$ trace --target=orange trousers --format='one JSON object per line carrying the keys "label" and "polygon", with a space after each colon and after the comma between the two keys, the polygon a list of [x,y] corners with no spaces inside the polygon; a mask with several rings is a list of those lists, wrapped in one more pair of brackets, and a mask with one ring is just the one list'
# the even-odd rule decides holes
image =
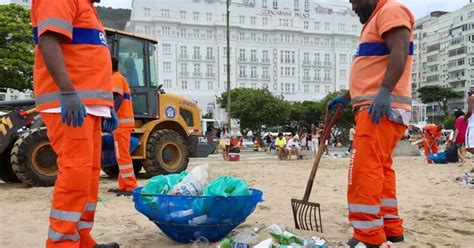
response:
{"label": "orange trousers", "polygon": [[354,229],[354,238],[368,244],[379,245],[385,242],[387,237],[393,237],[403,234],[404,230],[402,226],[403,222],[398,213],[396,191],[396,178],[394,169],[392,167],[392,153],[398,142],[402,137],[406,128],[404,125],[389,121],[385,116],[379,125],[372,123],[367,110],[359,112],[356,116],[356,127],[353,145],[348,176],[348,197],[349,219]]}
{"label": "orange trousers", "polygon": [[[423,144],[424,144],[424,153],[426,157],[428,162],[431,163],[433,162],[429,159],[429,154],[432,153],[438,153],[438,145],[437,140],[426,140],[426,138]],[[430,148],[431,146],[431,150]]]}
{"label": "orange trousers", "polygon": [[117,163],[119,167],[118,186],[119,190],[124,191],[131,191],[137,187],[137,181],[134,172],[133,164],[132,159],[130,153],[130,139],[133,128],[119,127],[114,132],[115,152]]}
{"label": "orange trousers", "polygon": [[101,134],[102,130],[100,117],[89,115],[84,119],[84,123],[82,127],[76,128],[69,127],[61,122],[61,114],[57,114],[41,113],[41,116],[47,127],[47,133],[53,149],[58,156],[57,163],[59,170],[53,193],[52,206],[49,218],[50,225],[46,247],[69,248],[89,248],[94,247],[96,243],[90,234],[92,229],[97,201],[101,159]]}

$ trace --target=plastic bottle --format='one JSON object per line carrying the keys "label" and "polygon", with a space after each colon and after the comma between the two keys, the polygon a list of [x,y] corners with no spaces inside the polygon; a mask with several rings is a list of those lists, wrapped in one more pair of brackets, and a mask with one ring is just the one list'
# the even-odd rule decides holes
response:
{"label": "plastic bottle", "polygon": [[170,192],[170,195],[194,196],[199,196],[203,194],[204,187],[208,184],[208,172],[209,168],[208,163],[204,165],[196,166],[182,181],[174,186]]}
{"label": "plastic bottle", "polygon": [[250,228],[242,231],[237,234],[231,245],[231,248],[248,248],[250,247],[249,242],[253,234],[253,232],[251,228]]}

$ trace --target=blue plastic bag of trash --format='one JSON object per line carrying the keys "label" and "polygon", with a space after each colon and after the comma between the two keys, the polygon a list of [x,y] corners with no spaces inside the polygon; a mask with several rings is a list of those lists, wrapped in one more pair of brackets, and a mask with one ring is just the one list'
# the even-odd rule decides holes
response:
{"label": "blue plastic bag of trash", "polygon": [[221,176],[213,181],[205,187],[204,192],[204,196],[222,196],[226,197],[231,196],[246,196],[251,195],[247,183],[243,180],[238,178],[225,176]]}
{"label": "blue plastic bag of trash", "polygon": [[446,164],[448,163],[447,159],[446,152],[443,152],[439,153],[430,153],[429,155],[429,159],[431,160],[436,164]]}
{"label": "blue plastic bag of trash", "polygon": [[157,198],[151,195],[161,195],[166,194],[178,183],[182,181],[184,177],[188,175],[188,174],[185,170],[179,174],[175,174],[163,175],[156,176],[149,179],[143,189],[142,188],[141,194],[150,194],[150,196],[143,195],[142,199],[145,204],[150,204],[152,208],[156,207],[157,202]]}

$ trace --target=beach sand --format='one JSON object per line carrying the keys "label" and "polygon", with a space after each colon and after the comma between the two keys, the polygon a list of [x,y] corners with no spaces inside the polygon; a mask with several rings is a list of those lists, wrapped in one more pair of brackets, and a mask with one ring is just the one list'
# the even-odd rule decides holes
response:
{"label": "beach sand", "polygon": [[[474,190],[466,188],[454,179],[471,166],[458,167],[454,164],[444,165],[428,165],[422,157],[395,157],[394,166],[397,172],[398,198],[400,214],[404,220],[406,229],[405,236],[406,242],[394,247],[474,247]],[[197,164],[209,162],[213,178],[223,175],[239,177],[246,180],[250,186],[263,191],[265,200],[245,222],[245,226],[266,226],[273,224],[292,228],[294,224],[290,202],[291,198],[302,198],[312,163],[311,160],[293,161],[277,161],[274,156],[267,155],[268,159],[244,159],[238,162],[223,162],[215,154],[213,158],[192,160],[190,168]],[[10,184],[0,183],[0,247],[43,247],[47,234],[51,195],[53,188],[27,188],[20,184]],[[117,197],[111,193],[107,193],[108,189],[116,186],[116,181],[108,178],[104,175],[101,179],[99,200],[93,234],[99,243],[115,241],[123,247],[190,247],[173,242],[165,237],[153,223],[135,210],[131,197]],[[351,237],[352,230],[347,218],[346,187],[349,158],[322,158],[310,200],[321,204],[324,233],[304,232],[303,235],[324,237],[331,245],[343,242]],[[140,179],[139,184],[144,185],[147,179]],[[262,234],[262,238],[270,237]]]}

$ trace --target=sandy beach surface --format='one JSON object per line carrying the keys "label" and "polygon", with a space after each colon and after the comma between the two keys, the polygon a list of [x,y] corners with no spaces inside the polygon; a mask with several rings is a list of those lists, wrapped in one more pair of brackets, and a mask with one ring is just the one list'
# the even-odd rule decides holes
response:
{"label": "sandy beach surface", "polygon": [[[474,247],[474,189],[467,189],[454,179],[473,165],[469,164],[459,168],[456,164],[442,165],[428,165],[422,157],[396,157],[394,163],[397,173],[398,193],[400,213],[405,222],[406,234],[406,242],[394,247]],[[283,227],[294,227],[290,199],[295,198],[302,199],[312,160],[290,161],[277,161],[276,157],[262,153],[243,153],[241,162],[222,162],[220,155],[213,155],[206,159],[196,159],[191,161],[190,169],[197,164],[209,162],[213,178],[222,175],[235,176],[247,180],[250,186],[263,190],[265,200],[245,222],[245,226],[267,226],[275,223]],[[0,183],[0,247],[44,247],[47,232],[52,188],[27,188],[20,184],[10,184]],[[190,247],[168,240],[157,227],[144,216],[135,210],[131,197],[117,197],[111,193],[107,193],[108,189],[116,186],[116,181],[108,178],[104,175],[101,179],[100,188],[100,197],[93,234],[99,243],[114,241],[120,243],[121,247]],[[310,201],[321,203],[324,233],[306,232],[302,235],[324,237],[331,245],[343,242],[350,238],[352,231],[347,219],[346,189],[349,158],[329,158],[322,159]],[[139,184],[144,185],[147,179],[140,179]],[[265,238],[270,236],[261,235]]]}

